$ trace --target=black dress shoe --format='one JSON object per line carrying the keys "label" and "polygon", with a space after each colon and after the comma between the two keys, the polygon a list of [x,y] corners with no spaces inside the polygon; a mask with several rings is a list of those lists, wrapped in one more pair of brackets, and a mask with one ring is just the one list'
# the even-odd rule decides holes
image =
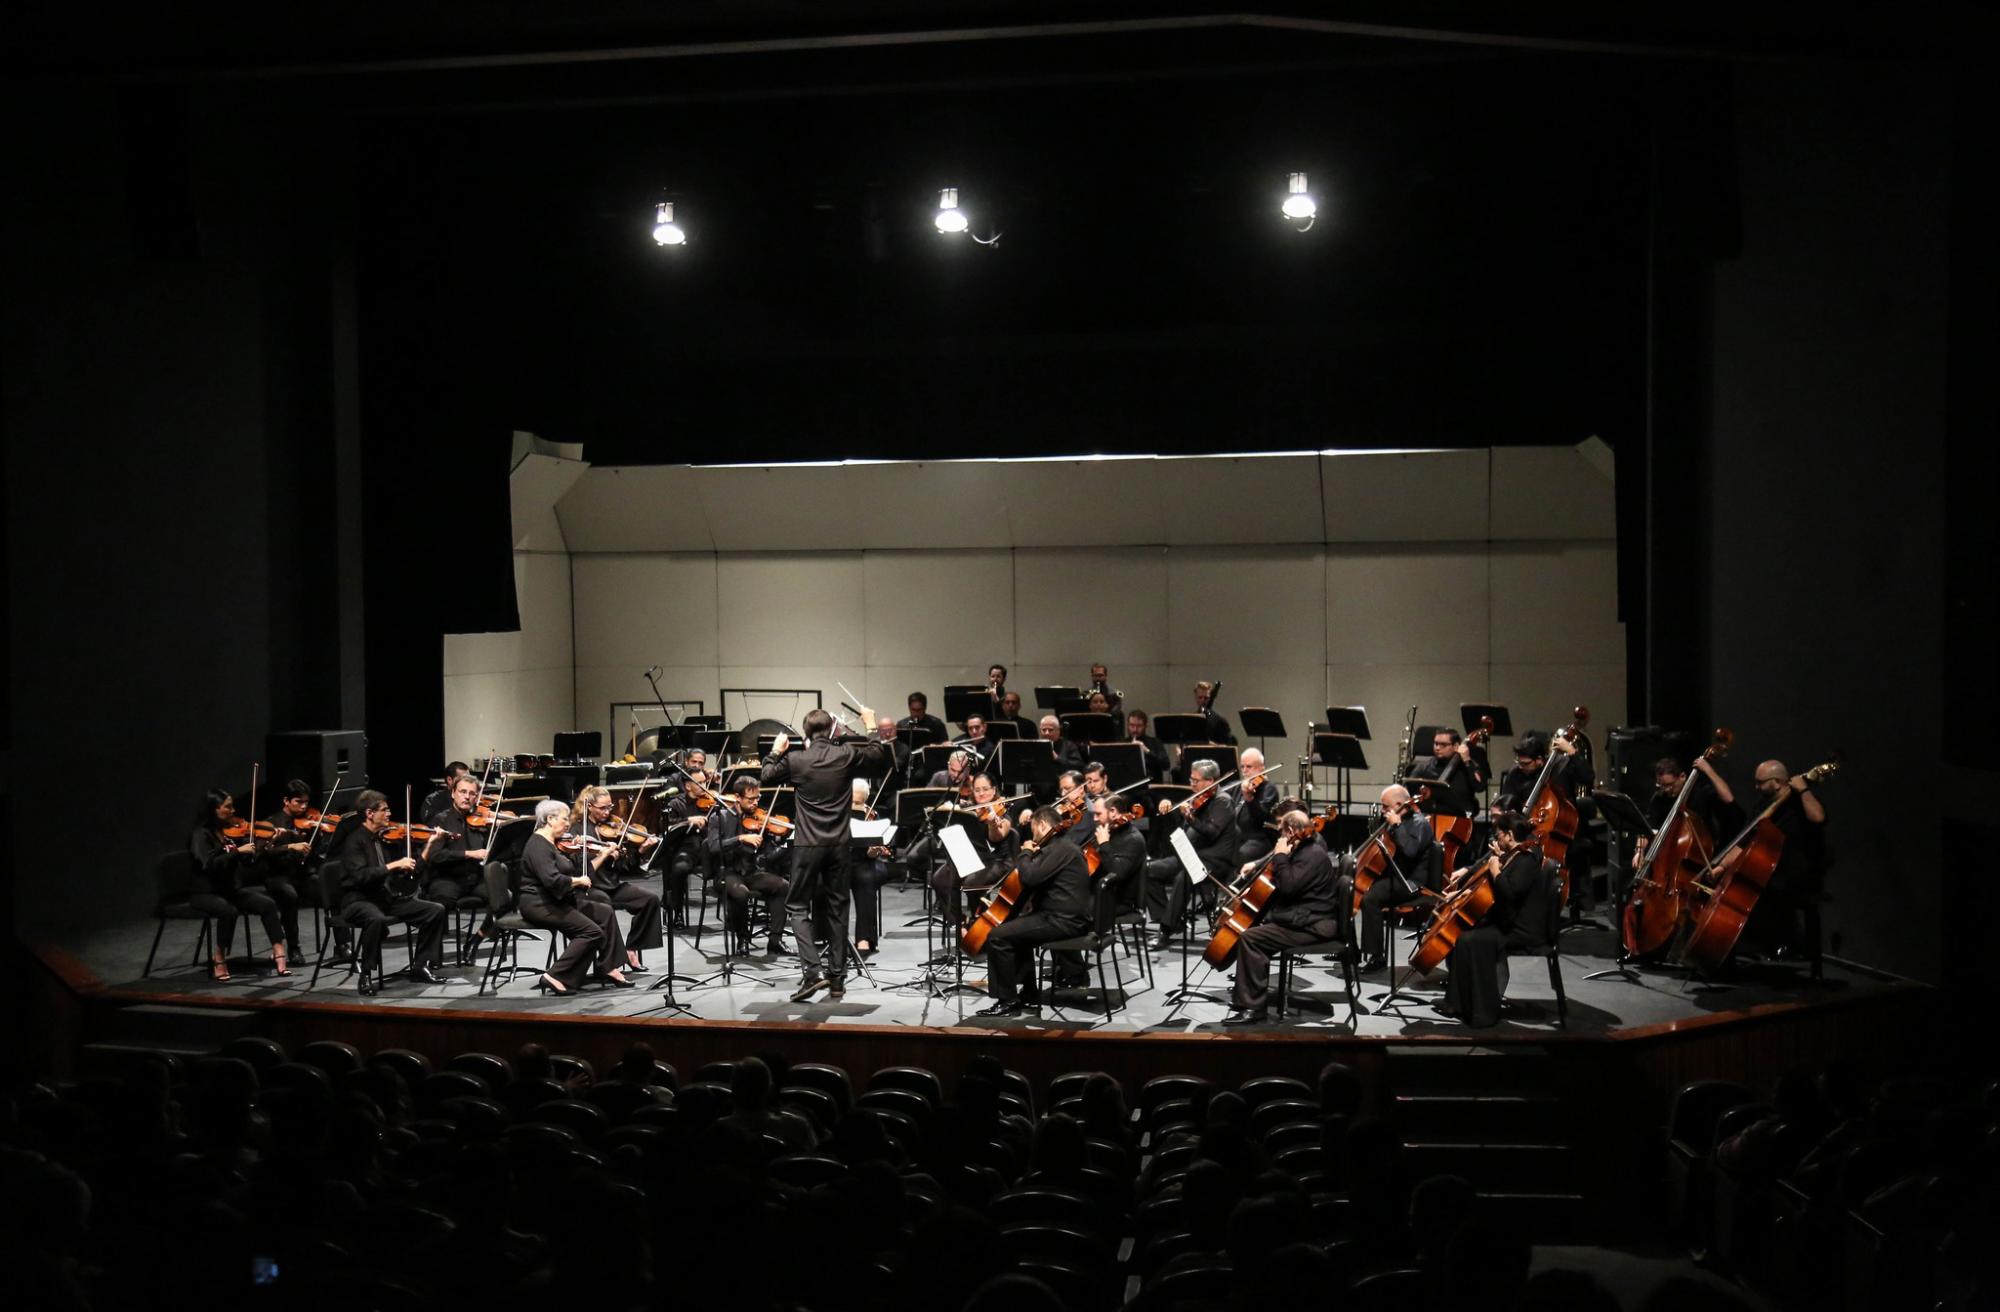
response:
{"label": "black dress shoe", "polygon": [[378,985],[374,981],[373,977],[364,974],[360,979],[358,985],[358,991],[361,996],[375,996],[379,991]]}
{"label": "black dress shoe", "polygon": [[1241,1026],[1265,1023],[1268,1017],[1264,1010],[1239,1009],[1233,1010],[1225,1016],[1221,1023],[1226,1026]]}
{"label": "black dress shoe", "polygon": [[408,972],[408,978],[417,983],[427,985],[444,984],[444,980],[433,972],[429,966],[421,963],[412,966]]}
{"label": "black dress shoe", "polygon": [[598,981],[609,987],[616,988],[635,988],[636,984],[632,981],[612,974],[607,974],[596,977]]}
{"label": "black dress shoe", "polygon": [[1381,973],[1387,969],[1386,957],[1378,956],[1368,958],[1361,963],[1359,971],[1363,974],[1374,974]]}
{"label": "black dress shoe", "polygon": [[1027,1005],[1018,1001],[994,1001],[986,1007],[974,1013],[976,1016],[996,1018],[1018,1017],[1027,1013],[1028,1009]]}
{"label": "black dress shoe", "polygon": [[629,964],[622,968],[624,972],[631,975],[646,975],[651,973],[649,968],[642,964]]}
{"label": "black dress shoe", "polygon": [[1458,1010],[1442,1000],[1430,1004],[1431,1009],[1442,1016],[1453,1018],[1457,1018],[1459,1014]]}
{"label": "black dress shoe", "polygon": [[802,1003],[808,1001],[821,991],[827,990],[830,986],[825,978],[818,976],[808,976],[791,996],[791,1001]]}
{"label": "black dress shoe", "polygon": [[843,1001],[846,995],[844,983],[840,981],[834,981],[830,984],[827,996],[828,1001],[836,1003]]}
{"label": "black dress shoe", "polygon": [[1076,989],[1089,989],[1091,981],[1089,973],[1086,971],[1073,974],[1058,975],[1055,981],[1057,987]]}

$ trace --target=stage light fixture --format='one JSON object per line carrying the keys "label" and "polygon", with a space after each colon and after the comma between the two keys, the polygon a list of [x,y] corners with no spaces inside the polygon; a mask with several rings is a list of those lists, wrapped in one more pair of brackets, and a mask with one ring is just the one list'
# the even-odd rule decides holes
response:
{"label": "stage light fixture", "polygon": [[1289,173],[1288,193],[1281,206],[1282,213],[1291,220],[1298,231],[1303,232],[1310,229],[1316,219],[1317,205],[1309,190],[1307,175],[1303,170]]}
{"label": "stage light fixture", "polygon": [[939,232],[945,234],[956,234],[964,232],[968,226],[968,219],[958,205],[958,192],[956,188],[945,188],[940,191],[939,209],[933,220]]}
{"label": "stage light fixture", "polygon": [[685,231],[674,221],[674,205],[669,202],[660,202],[656,208],[656,224],[652,233],[654,241],[662,247],[683,245],[687,239]]}

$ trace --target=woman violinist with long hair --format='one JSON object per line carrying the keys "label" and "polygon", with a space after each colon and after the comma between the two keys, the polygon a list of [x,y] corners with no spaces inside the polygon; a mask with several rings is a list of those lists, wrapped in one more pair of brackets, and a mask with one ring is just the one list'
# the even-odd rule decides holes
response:
{"label": "woman violinist with long hair", "polygon": [[220,788],[210,790],[199,804],[188,848],[197,870],[189,904],[215,918],[214,942],[209,971],[211,978],[222,982],[231,979],[228,963],[238,913],[259,916],[270,944],[275,973],[289,976],[285,930],[277,902],[263,890],[247,886],[247,881],[255,878],[259,849],[254,824],[237,816],[234,796]]}

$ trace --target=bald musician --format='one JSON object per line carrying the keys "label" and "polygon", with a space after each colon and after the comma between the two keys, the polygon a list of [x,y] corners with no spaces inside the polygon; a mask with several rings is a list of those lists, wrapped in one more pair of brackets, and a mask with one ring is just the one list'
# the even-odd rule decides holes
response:
{"label": "bald musician", "polygon": [[1385,909],[1430,897],[1441,887],[1441,850],[1432,825],[1403,785],[1391,785],[1383,790],[1379,798],[1384,828],[1380,840],[1390,846],[1388,867],[1363,896],[1361,910],[1362,973],[1377,973],[1387,968],[1383,923]]}

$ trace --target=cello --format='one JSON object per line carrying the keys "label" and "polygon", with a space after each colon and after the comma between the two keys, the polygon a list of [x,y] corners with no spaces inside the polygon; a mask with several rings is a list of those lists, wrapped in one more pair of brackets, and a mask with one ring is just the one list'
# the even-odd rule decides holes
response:
{"label": "cello", "polygon": [[1498,894],[1496,877],[1503,862],[1518,852],[1533,849],[1544,851],[1537,839],[1530,838],[1504,856],[1496,849],[1488,857],[1466,872],[1464,882],[1454,887],[1449,885],[1411,954],[1410,966],[1422,974],[1430,974],[1447,959],[1464,932],[1479,925],[1496,905]]}
{"label": "cello", "polygon": [[[1258,920],[1275,892],[1276,882],[1272,867],[1279,852],[1276,847],[1241,885],[1231,893],[1226,906],[1221,912],[1212,936],[1202,953],[1204,962],[1214,969],[1223,969],[1235,953],[1243,936]],[[1311,826],[1299,833],[1298,842],[1304,842],[1320,831],[1324,823],[1335,812],[1330,808],[1326,815],[1315,817]]]}
{"label": "cello", "polygon": [[[1355,857],[1352,910],[1356,915],[1360,912],[1363,899],[1376,880],[1387,872],[1395,859],[1394,843],[1388,838],[1390,823],[1386,820],[1372,831]],[[1420,811],[1431,800],[1432,791],[1429,785],[1424,785],[1411,797],[1411,808]],[[1467,820],[1458,839],[1460,845],[1471,833],[1471,822]],[[1455,852],[1448,849],[1446,865],[1449,869]],[[1433,817],[1434,829],[1445,817]],[[1458,828],[1455,823],[1445,827],[1457,834]]]}
{"label": "cello", "polygon": [[[1544,766],[1521,811],[1533,829],[1545,860],[1556,862],[1562,869],[1563,904],[1569,903],[1570,877],[1566,856],[1580,828],[1580,815],[1565,786],[1555,782],[1554,773],[1559,759],[1566,759],[1566,754],[1557,753],[1552,742]],[[1574,744],[1589,719],[1588,707],[1578,706],[1573,709],[1572,722],[1555,735]]]}
{"label": "cello", "polygon": [[[1759,899],[1781,860],[1786,836],[1771,818],[1798,793],[1788,786],[1727,846],[1705,873],[1712,873],[1712,882],[1698,877],[1691,882],[1692,899],[1701,906],[1678,953],[1678,964],[1709,970],[1720,966],[1733,951]],[[1809,785],[1818,783],[1841,768],[1838,759],[1827,760],[1806,771],[1803,777]]]}
{"label": "cello", "polygon": [[[1649,842],[1633,883],[1621,923],[1622,944],[1627,955],[1644,958],[1667,948],[1680,928],[1690,887],[1714,859],[1714,838],[1703,819],[1687,807],[1699,771],[1691,767],[1664,821]],[[1712,762],[1726,756],[1733,743],[1733,731],[1719,727],[1701,757]]]}

